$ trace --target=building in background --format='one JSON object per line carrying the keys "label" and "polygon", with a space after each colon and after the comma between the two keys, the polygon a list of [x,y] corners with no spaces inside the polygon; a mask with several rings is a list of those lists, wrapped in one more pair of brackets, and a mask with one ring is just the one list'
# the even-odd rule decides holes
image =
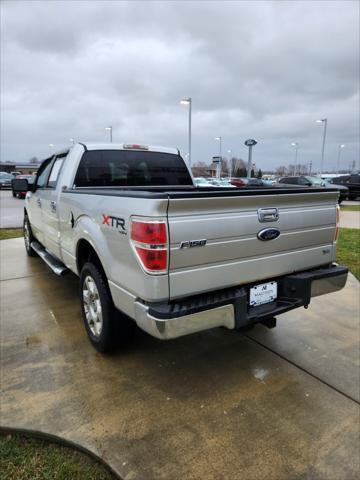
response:
{"label": "building in background", "polygon": [[0,171],[9,173],[14,172],[19,172],[23,174],[29,174],[36,173],[39,167],[40,167],[40,163],[25,163],[21,164],[9,162],[2,163],[1,161],[0,166]]}

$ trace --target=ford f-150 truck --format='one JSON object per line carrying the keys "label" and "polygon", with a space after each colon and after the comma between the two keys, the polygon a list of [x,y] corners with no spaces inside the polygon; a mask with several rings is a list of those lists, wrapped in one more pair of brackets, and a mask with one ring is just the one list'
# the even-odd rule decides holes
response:
{"label": "ford f-150 truck", "polygon": [[312,297],[341,289],[346,283],[347,269],[334,263],[338,228],[338,193],[334,189],[285,186],[229,188],[200,187],[194,185],[191,172],[176,149],[152,146],[117,144],[86,144],[77,143],[69,150],[58,153],[43,161],[33,185],[15,185],[21,189],[28,189],[24,210],[24,234],[26,250],[29,256],[39,255],[59,276],[69,270],[80,276],[80,302],[86,330],[93,345],[100,351],[107,351],[117,345],[129,342],[137,325],[156,338],[168,339],[220,326],[232,329],[240,329],[261,322],[270,327],[275,325],[275,316],[301,306],[308,307]]}

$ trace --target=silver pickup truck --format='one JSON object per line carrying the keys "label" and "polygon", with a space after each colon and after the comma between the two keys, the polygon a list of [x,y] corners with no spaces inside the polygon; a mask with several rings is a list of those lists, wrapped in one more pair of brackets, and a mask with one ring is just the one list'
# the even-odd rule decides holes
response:
{"label": "silver pickup truck", "polygon": [[27,190],[24,213],[24,233],[26,250],[29,256],[39,255],[56,274],[62,274],[70,270],[80,277],[80,302],[86,330],[93,345],[100,351],[107,351],[117,345],[129,342],[137,325],[154,337],[168,339],[215,327],[239,329],[261,322],[270,327],[275,325],[275,316],[301,306],[308,307],[312,297],[341,289],[346,283],[347,269],[334,263],[338,228],[337,192],[332,189],[283,186],[227,188],[199,187],[194,185],[191,173],[176,149],[152,146],[117,144],[78,144],[69,150],[57,153],[43,162],[33,186],[19,184],[14,187]]}

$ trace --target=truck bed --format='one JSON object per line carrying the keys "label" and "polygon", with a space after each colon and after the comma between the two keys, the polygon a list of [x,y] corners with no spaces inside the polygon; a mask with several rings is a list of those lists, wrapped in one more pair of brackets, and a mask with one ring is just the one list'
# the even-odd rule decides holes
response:
{"label": "truck bed", "polygon": [[[167,215],[169,238],[169,258],[168,281],[146,275],[140,285],[133,269],[141,269],[132,258],[122,260],[122,270],[130,272],[125,285],[131,288],[133,294],[142,294],[145,300],[173,299],[233,286],[251,283],[311,268],[330,264],[335,258],[334,238],[336,218],[337,193],[332,189],[319,188],[285,187],[275,185],[267,187],[222,188],[184,187],[113,188],[109,187],[93,188],[86,187],[66,190],[64,196],[91,195],[90,205],[96,205],[96,196],[100,197],[101,210],[96,215],[100,217],[103,211],[122,216],[128,221],[128,209],[123,210],[115,197],[132,198],[130,215]],[[259,219],[259,209],[276,208],[280,218],[276,221],[262,223]],[[280,232],[279,238],[269,241],[260,241],[257,233],[266,228],[277,228]],[[125,249],[111,241],[109,245],[113,258],[117,258]],[[204,245],[194,248],[182,248],[183,242],[194,242],[205,239]],[[116,277],[116,262],[109,273],[110,280]]]}

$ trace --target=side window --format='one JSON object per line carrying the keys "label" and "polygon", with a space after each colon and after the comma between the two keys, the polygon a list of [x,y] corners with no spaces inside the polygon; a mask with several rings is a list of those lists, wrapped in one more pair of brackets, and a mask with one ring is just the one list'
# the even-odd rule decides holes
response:
{"label": "side window", "polygon": [[45,188],[46,186],[48,175],[50,171],[51,165],[51,160],[53,159],[50,159],[45,162],[44,163],[40,168],[36,183],[36,187],[39,188]]}
{"label": "side window", "polygon": [[280,180],[282,180],[282,183],[289,184],[294,184],[295,182],[293,178],[289,177],[286,177]]}
{"label": "side window", "polygon": [[299,178],[297,183],[300,185],[306,186],[310,186],[310,184],[309,179],[308,181],[305,177],[301,177]]}
{"label": "side window", "polygon": [[57,183],[57,181],[59,174],[64,158],[57,158],[54,163],[52,167],[47,186],[50,188],[55,188]]}

